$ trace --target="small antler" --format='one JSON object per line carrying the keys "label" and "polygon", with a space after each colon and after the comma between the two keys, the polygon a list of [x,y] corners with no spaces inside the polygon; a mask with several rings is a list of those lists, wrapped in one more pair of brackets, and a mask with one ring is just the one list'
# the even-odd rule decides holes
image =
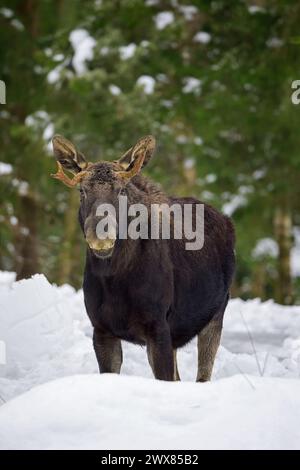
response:
{"label": "small antler", "polygon": [[148,161],[151,157],[154,151],[155,147],[155,138],[150,135],[144,137],[137,142],[135,146],[128,150],[128,151],[116,162],[124,168],[116,171],[117,176],[128,180],[138,174],[142,168]]}
{"label": "small antler", "polygon": [[136,159],[133,166],[127,170],[121,170],[114,172],[120,177],[126,179],[130,179],[137,174],[141,170],[144,160],[145,155],[144,154],[140,154]]}
{"label": "small antler", "polygon": [[88,171],[82,171],[76,175],[71,179],[64,173],[63,168],[60,162],[58,161],[57,160],[58,169],[57,173],[49,175],[52,176],[52,177],[61,181],[67,186],[71,188],[75,187],[76,185],[80,183],[82,179],[86,176],[87,172]]}

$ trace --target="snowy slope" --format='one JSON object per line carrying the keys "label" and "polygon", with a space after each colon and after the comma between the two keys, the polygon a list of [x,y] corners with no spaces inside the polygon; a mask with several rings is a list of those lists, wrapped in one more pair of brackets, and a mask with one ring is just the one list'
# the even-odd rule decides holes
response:
{"label": "snowy slope", "polygon": [[195,384],[196,368],[196,341],[179,351],[179,368],[183,382],[171,384],[154,381],[143,348],[125,343],[121,377],[99,376],[91,339],[91,328],[84,309],[82,291],[77,292],[69,286],[57,287],[48,283],[43,274],[15,283],[13,275],[0,272],[0,340],[6,345],[6,365],[0,364],[0,396],[8,402],[0,407],[0,448],[122,448],[136,447],[167,448],[300,448],[300,439],[295,422],[299,422],[300,352],[300,307],[283,307],[270,302],[232,300],[227,309],[222,344],[217,357],[212,384]]}
{"label": "snowy slope", "polygon": [[240,376],[233,377],[202,385],[187,382],[183,383],[164,383],[150,379],[120,376],[112,376],[108,374],[101,376],[95,375],[75,376],[57,380],[37,387],[13,400],[0,409],[0,440],[2,448],[11,449],[144,449],[298,449],[300,441],[300,382],[295,380],[252,378],[254,389]]}

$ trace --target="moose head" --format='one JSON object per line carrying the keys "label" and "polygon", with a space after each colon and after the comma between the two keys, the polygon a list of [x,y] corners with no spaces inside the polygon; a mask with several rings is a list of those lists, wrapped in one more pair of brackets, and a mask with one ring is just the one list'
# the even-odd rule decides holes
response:
{"label": "moose head", "polygon": [[[58,169],[57,173],[51,176],[61,181],[70,188],[79,187],[80,199],[79,220],[87,243],[93,255],[99,258],[107,258],[112,255],[118,235],[118,222],[115,218],[116,211],[110,213],[109,207],[117,208],[119,203],[119,197],[121,193],[130,191],[133,179],[149,161],[155,149],[155,138],[150,135],[142,138],[119,159],[112,162],[102,161],[94,163],[88,162],[83,154],[69,140],[57,134],[52,139],[54,154],[57,161]],[[103,215],[99,215],[98,209],[101,204],[107,207],[108,216],[112,219],[105,236],[97,234],[96,228]],[[64,170],[71,172],[74,176],[71,178],[65,174]]]}

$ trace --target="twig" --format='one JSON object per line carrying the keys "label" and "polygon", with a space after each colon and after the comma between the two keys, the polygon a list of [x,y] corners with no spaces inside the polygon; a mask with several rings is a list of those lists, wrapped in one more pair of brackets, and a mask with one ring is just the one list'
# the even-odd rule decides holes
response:
{"label": "twig", "polygon": [[235,366],[244,378],[254,391],[255,389],[256,391],[256,388],[251,381],[247,375],[242,371],[238,365],[234,362],[234,364]]}
{"label": "twig", "polygon": [[263,376],[263,372],[260,365],[258,358],[257,352],[255,346],[252,335],[251,334],[247,324],[243,315],[241,309],[239,309],[240,314],[244,323],[248,336],[253,349],[257,365],[259,373],[261,377]]}
{"label": "twig", "polygon": [[263,377],[264,375],[266,370],[267,364],[269,357],[269,352],[267,352],[265,357],[263,369],[262,373],[263,371]]}
{"label": "twig", "polygon": [[0,394],[0,400],[4,403],[6,403],[6,401]]}

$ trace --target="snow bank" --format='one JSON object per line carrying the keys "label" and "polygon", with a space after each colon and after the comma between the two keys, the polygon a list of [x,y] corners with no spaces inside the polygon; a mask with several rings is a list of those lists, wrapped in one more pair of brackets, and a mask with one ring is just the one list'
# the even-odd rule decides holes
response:
{"label": "snow bank", "polygon": [[6,365],[0,365],[0,393],[6,400],[31,388],[35,385],[55,378],[77,373],[83,373],[96,372],[97,368],[94,360],[91,341],[87,334],[90,326],[84,310],[82,292],[77,293],[69,286],[58,287],[49,283],[44,275],[38,274],[29,279],[16,282],[12,284],[10,276],[0,276],[0,281],[6,278],[8,284],[0,286],[0,341],[4,342],[6,349]]}
{"label": "snow bank", "polygon": [[225,328],[236,333],[246,331],[245,322],[246,322],[249,330],[253,331],[256,335],[261,334],[279,334],[282,336],[290,336],[294,338],[300,336],[300,306],[284,306],[276,304],[273,300],[262,302],[258,299],[243,301],[240,299],[233,299],[230,303],[225,319]]}
{"label": "snow bank", "polygon": [[253,388],[240,376],[202,385],[191,383],[166,383],[143,378],[108,375],[93,375],[68,377],[37,387],[0,408],[0,448],[6,449],[169,449],[299,449],[300,435],[299,423],[300,417],[300,381],[293,380],[252,378]]}
{"label": "snow bank", "polygon": [[[51,285],[43,275],[38,274],[27,280],[14,282],[14,273],[0,273],[0,343],[6,350],[6,364],[0,363],[0,396],[8,402],[0,408],[0,441],[5,448],[75,448],[79,447],[104,448],[130,447],[177,448],[187,447],[206,448],[214,447],[239,448],[292,448],[296,446],[296,438],[288,436],[287,426],[294,432],[294,421],[299,418],[297,408],[298,393],[300,370],[300,307],[283,307],[271,301],[263,303],[257,299],[245,302],[237,298],[230,302],[225,317],[223,337],[214,368],[212,384],[195,384],[197,358],[196,339],[178,352],[180,374],[183,382],[172,384],[153,381],[145,349],[135,345],[123,343],[124,358],[121,377],[99,376],[91,341],[92,330],[84,307],[82,291],[76,292],[72,287]],[[225,421],[230,424],[229,430],[225,432]],[[1,441],[4,429],[9,430]]]}
{"label": "snow bank", "polygon": [[9,286],[15,281],[16,277],[16,274],[13,272],[4,271],[0,271],[0,289],[2,286],[5,287]]}

